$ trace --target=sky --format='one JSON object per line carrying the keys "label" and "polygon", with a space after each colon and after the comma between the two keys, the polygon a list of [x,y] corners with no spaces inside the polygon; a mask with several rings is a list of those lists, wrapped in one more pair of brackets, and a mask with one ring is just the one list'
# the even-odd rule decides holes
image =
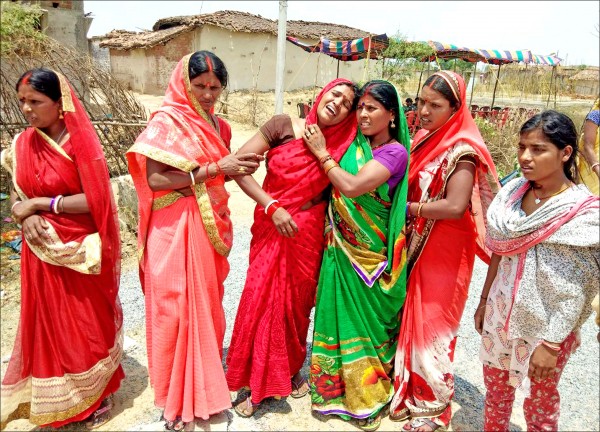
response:
{"label": "sky", "polygon": [[[342,1],[310,1],[288,0],[287,5],[287,19],[341,24],[377,34],[397,35],[409,41],[423,41],[432,40],[471,48],[509,50],[528,49],[539,55],[557,54],[563,60],[563,65],[599,65],[600,50],[599,28],[600,2],[596,1]],[[94,19],[88,33],[88,37],[106,34],[114,29],[137,31],[150,29],[158,19],[182,15],[194,15],[225,10],[243,11],[276,20],[279,15],[279,4],[277,0],[261,1],[119,1],[85,0],[84,12],[91,12]]]}

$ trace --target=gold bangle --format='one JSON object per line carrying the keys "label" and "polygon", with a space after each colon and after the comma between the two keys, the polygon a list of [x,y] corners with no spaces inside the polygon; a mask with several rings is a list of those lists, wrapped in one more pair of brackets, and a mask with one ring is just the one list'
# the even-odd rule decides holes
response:
{"label": "gold bangle", "polygon": [[326,173],[330,167],[337,165],[337,163],[333,160],[329,160],[322,164],[323,171],[324,170]]}
{"label": "gold bangle", "polygon": [[424,204],[425,203],[419,203],[419,205],[417,211],[416,217],[420,218],[422,217],[421,215],[421,211]]}
{"label": "gold bangle", "polygon": [[333,159],[331,155],[329,154],[326,155],[319,159],[320,164],[324,164],[326,161],[331,160]]}
{"label": "gold bangle", "polygon": [[340,166],[334,161],[334,164],[330,166],[324,171],[327,176],[328,172],[332,170],[333,168],[338,167]]}

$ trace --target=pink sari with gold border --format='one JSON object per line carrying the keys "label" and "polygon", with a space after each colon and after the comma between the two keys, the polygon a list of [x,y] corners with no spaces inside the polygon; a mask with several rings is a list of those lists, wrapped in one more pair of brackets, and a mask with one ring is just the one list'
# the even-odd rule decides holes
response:
{"label": "pink sari with gold border", "polygon": [[152,116],[148,125],[127,153],[129,167],[139,198],[138,250],[140,259],[140,280],[145,294],[146,314],[146,334],[150,383],[154,390],[156,406],[164,409],[164,418],[171,421],[180,416],[185,423],[197,418],[208,419],[210,415],[232,407],[221,361],[223,340],[226,326],[223,307],[224,281],[229,271],[227,258],[232,242],[232,228],[227,205],[229,195],[225,188],[223,174],[196,185],[194,189],[195,196],[185,197],[177,191],[152,192],[146,180],[146,160],[150,158],[185,172],[220,159],[230,153],[219,132],[230,138],[229,127],[225,122],[204,112],[191,92],[188,71],[189,54],[179,62],[173,73],[162,105]]}

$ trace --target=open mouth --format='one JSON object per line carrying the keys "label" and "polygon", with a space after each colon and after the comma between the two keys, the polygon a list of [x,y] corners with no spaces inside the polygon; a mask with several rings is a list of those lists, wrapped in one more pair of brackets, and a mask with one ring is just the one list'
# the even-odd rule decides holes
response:
{"label": "open mouth", "polygon": [[337,110],[331,104],[327,104],[325,107],[325,109],[329,112],[331,116],[336,116],[337,114]]}

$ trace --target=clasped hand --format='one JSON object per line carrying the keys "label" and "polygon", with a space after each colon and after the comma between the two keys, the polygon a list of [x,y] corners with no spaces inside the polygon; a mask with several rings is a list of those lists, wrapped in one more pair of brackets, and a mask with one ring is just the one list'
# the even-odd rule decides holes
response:
{"label": "clasped hand", "polygon": [[223,173],[231,177],[252,174],[258,169],[260,162],[264,160],[264,156],[256,153],[245,153],[243,154],[231,154],[224,157],[218,161],[218,166]]}
{"label": "clasped hand", "polygon": [[306,125],[303,135],[303,139],[305,143],[309,149],[314,155],[318,157],[322,155],[326,152],[326,141],[324,136],[318,125],[314,124],[312,125]]}

